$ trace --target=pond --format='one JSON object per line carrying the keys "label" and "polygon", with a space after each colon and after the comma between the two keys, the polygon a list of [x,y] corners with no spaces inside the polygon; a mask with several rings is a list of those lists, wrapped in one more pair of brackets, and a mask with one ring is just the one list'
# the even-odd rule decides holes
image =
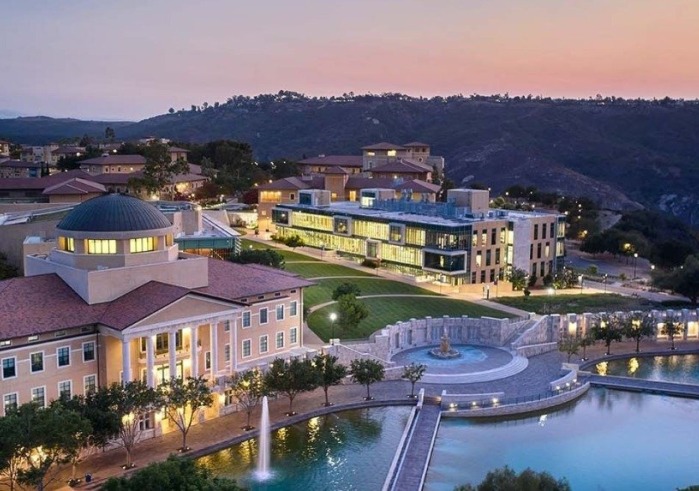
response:
{"label": "pond", "polygon": [[412,408],[407,406],[396,406],[346,411],[319,417],[274,431],[272,435],[271,463],[273,478],[265,482],[256,482],[252,476],[257,460],[257,439],[251,440],[199,459],[200,464],[212,470],[215,475],[235,478],[243,486],[251,490],[309,491],[322,489],[335,490],[380,490],[385,479]]}
{"label": "pond", "polygon": [[597,374],[630,377],[644,379],[682,383],[699,384],[699,355],[695,354],[637,357],[605,361],[596,364],[590,371]]}
{"label": "pond", "polygon": [[655,395],[598,389],[592,389],[582,400],[550,413],[517,418],[478,420],[455,418],[442,418],[427,477],[425,491],[452,491],[456,485],[480,482],[490,470],[507,465],[519,472],[529,467],[537,471],[547,471],[557,478],[566,477],[574,490],[673,489],[699,483],[696,467],[696,443],[699,439],[699,427],[696,423],[696,416],[699,412],[699,401]]}

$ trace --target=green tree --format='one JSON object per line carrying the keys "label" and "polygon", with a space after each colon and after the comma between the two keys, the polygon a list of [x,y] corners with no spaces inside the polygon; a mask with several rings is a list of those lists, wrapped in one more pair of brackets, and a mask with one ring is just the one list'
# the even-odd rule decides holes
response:
{"label": "green tree", "polygon": [[171,455],[167,460],[151,464],[128,477],[112,477],[102,487],[102,491],[135,491],[158,490],[242,491],[235,481],[225,478],[213,477],[210,470],[198,465],[192,460]]}
{"label": "green tree", "polygon": [[512,287],[514,291],[523,290],[526,286],[526,279],[527,275],[526,271],[518,268],[514,268],[508,275],[508,281],[512,282]]}
{"label": "green tree", "polygon": [[24,444],[20,435],[20,430],[16,413],[6,408],[6,416],[0,419],[0,450],[0,475],[6,479],[6,484],[10,491],[14,491],[17,481],[19,471],[22,466],[21,452]]}
{"label": "green tree", "polygon": [[624,331],[624,319],[619,315],[599,314],[593,322],[590,332],[595,340],[601,340],[605,343],[606,349],[606,355],[610,355],[610,347],[613,340],[618,342],[622,340]]}
{"label": "green tree", "polygon": [[367,392],[366,400],[372,400],[370,393],[370,387],[371,385],[384,379],[385,373],[384,365],[378,361],[370,359],[356,359],[351,361],[350,368],[350,372],[353,381],[366,386]]}
{"label": "green tree", "polygon": [[319,354],[314,358],[312,363],[316,373],[318,385],[323,388],[325,399],[324,405],[327,407],[332,405],[329,401],[328,394],[328,390],[330,386],[338,385],[344,379],[347,374],[347,367],[339,363],[337,357],[329,354]]}
{"label": "green tree", "polygon": [[361,291],[359,287],[354,283],[348,282],[344,282],[335,288],[332,293],[332,300],[338,300],[342,296],[348,294],[352,294],[356,297],[361,296]]}
{"label": "green tree", "polygon": [[338,315],[337,324],[343,331],[348,332],[356,329],[359,323],[369,315],[367,307],[352,294],[348,294],[340,296],[337,301],[338,311]]}
{"label": "green tree", "polygon": [[567,354],[567,362],[570,362],[572,356],[578,354],[580,346],[580,341],[577,337],[571,336],[563,336],[558,342],[558,347],[559,351]]}
{"label": "green tree", "polygon": [[112,412],[118,417],[120,423],[118,437],[126,453],[126,459],[125,468],[133,467],[132,451],[138,442],[141,434],[139,430],[139,420],[143,417],[148,417],[148,413],[159,408],[161,404],[158,392],[141,381],[129,381],[124,384],[114,383],[107,388],[102,388],[98,390],[106,390]]}
{"label": "green tree", "polygon": [[293,359],[288,362],[282,359],[277,358],[272,363],[269,369],[265,375],[265,384],[270,391],[284,394],[289,400],[289,410],[287,414],[289,416],[296,414],[293,410],[293,402],[296,396],[300,393],[314,390],[318,385],[316,373],[309,359],[305,360]]}
{"label": "green tree", "polygon": [[664,321],[661,326],[660,330],[661,334],[667,336],[671,343],[671,350],[675,350],[675,338],[682,335],[684,331],[684,323],[677,317],[673,315],[667,315]]}
{"label": "green tree", "polygon": [[108,126],[105,130],[105,139],[109,141],[113,141],[115,138],[115,130],[111,127]]}
{"label": "green tree", "polygon": [[404,366],[401,378],[408,380],[411,384],[411,393],[408,397],[415,398],[414,388],[415,390],[415,384],[420,380],[421,380],[427,368],[426,365],[413,362],[408,365]]}
{"label": "green tree", "polygon": [[260,403],[267,392],[263,375],[259,370],[254,369],[243,372],[239,372],[227,382],[228,387],[230,388],[239,405],[243,407],[247,416],[247,424],[242,428],[247,431],[253,429],[251,422],[251,415],[253,411]]}
{"label": "green tree", "polygon": [[133,187],[136,191],[144,190],[150,193],[160,192],[172,182],[172,178],[177,175],[189,173],[189,167],[187,162],[183,159],[179,159],[173,162],[171,156],[168,145],[156,142],[155,141],[143,148],[143,155],[146,159],[142,177],[138,178],[133,178],[129,180],[129,187]]}
{"label": "green tree", "polygon": [[175,424],[182,434],[182,445],[180,449],[182,452],[189,450],[186,440],[189,430],[202,408],[209,407],[213,404],[212,392],[206,380],[202,377],[195,378],[191,377],[184,379],[173,376],[170,380],[159,386],[160,398],[168,420]]}
{"label": "green tree", "polygon": [[284,238],[283,243],[289,247],[293,249],[304,246],[305,244],[303,240],[299,235],[295,234]]}
{"label": "green tree", "polygon": [[595,340],[593,336],[588,332],[586,332],[580,339],[580,346],[583,350],[582,356],[582,360],[585,361],[587,360],[586,353],[586,348],[595,344]]}
{"label": "green tree", "polygon": [[652,283],[659,288],[672,290],[672,291],[688,298],[692,304],[696,306],[699,298],[699,254],[695,254],[687,257],[681,267],[672,270],[668,272],[658,271],[654,272],[652,276]]}
{"label": "green tree", "polygon": [[652,315],[648,314],[635,313],[626,319],[624,325],[624,334],[627,339],[632,339],[636,341],[636,353],[640,352],[640,341],[644,338],[653,337],[656,333],[657,324]]}
{"label": "green tree", "polygon": [[260,264],[280,269],[284,269],[285,265],[285,261],[283,255],[271,249],[245,249],[230,257],[232,262],[244,264]]}
{"label": "green tree", "polygon": [[[6,416],[15,430],[9,433],[10,444],[17,449],[15,456],[20,462],[16,475],[19,484],[35,487],[39,491],[43,490],[46,485],[57,478],[57,466],[70,462],[79,451],[85,438],[91,431],[90,423],[79,414],[60,405],[54,405],[43,408],[32,402],[23,405]],[[2,440],[7,437],[3,434]]]}
{"label": "green tree", "polygon": [[454,491],[570,491],[571,487],[565,478],[557,480],[550,474],[546,472],[537,472],[528,468],[518,474],[508,467],[506,467],[489,471],[485,478],[479,485],[475,486],[469,484],[456,487]]}

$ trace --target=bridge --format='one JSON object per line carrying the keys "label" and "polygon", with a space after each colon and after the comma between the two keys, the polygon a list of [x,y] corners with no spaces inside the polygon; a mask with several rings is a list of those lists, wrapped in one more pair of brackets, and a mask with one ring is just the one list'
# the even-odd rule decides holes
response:
{"label": "bridge", "polygon": [[592,386],[603,387],[613,389],[666,395],[680,397],[699,399],[699,385],[695,385],[679,383],[638,379],[626,377],[593,375],[585,376],[585,379],[590,382]]}

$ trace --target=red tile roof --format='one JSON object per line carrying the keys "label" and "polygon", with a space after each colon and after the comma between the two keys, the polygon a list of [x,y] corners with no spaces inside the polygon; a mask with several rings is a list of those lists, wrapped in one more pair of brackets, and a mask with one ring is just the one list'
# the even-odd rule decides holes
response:
{"label": "red tile roof", "polygon": [[408,148],[419,147],[430,147],[430,145],[425,143],[419,142],[415,141],[417,142],[412,142],[404,144],[403,146]]}
{"label": "red tile roof", "polygon": [[362,167],[363,163],[363,157],[360,155],[323,155],[321,156],[307,158],[299,161],[298,164],[309,165],[333,166],[356,167]]}
{"label": "red tile roof", "polygon": [[436,193],[440,190],[440,186],[435,184],[430,183],[417,179],[413,179],[415,180],[405,181],[395,186],[395,189],[404,190],[410,189],[414,192],[423,193]]}
{"label": "red tile roof", "polygon": [[342,167],[328,167],[330,168],[326,168],[323,172],[323,174],[338,174],[345,175],[350,174],[347,170]]}
{"label": "red tile roof", "polygon": [[108,155],[106,156],[98,157],[79,161],[79,164],[84,165],[143,165],[146,163],[146,159],[140,155]]}
{"label": "red tile roof", "polygon": [[242,299],[284,290],[309,286],[313,283],[290,273],[255,264],[242,265],[209,258],[209,286],[202,288],[190,289],[154,281],[149,282],[111,302],[89,305],[55,274],[16,278],[0,281],[0,340],[49,332],[75,327],[99,324],[118,330],[122,330],[164,308],[188,294],[201,295],[237,303]]}
{"label": "red tile roof", "polygon": [[47,195],[68,195],[98,193],[106,193],[106,189],[102,184],[78,178],[74,178],[67,181],[62,182],[52,186],[45,188],[42,194]]}
{"label": "red tile roof", "polygon": [[427,173],[428,171],[422,167],[407,161],[401,160],[394,160],[382,165],[380,165],[371,169],[371,173],[394,173],[398,174],[403,173]]}
{"label": "red tile roof", "polygon": [[379,143],[363,147],[362,146],[362,150],[405,150],[405,147],[398,145],[386,142],[381,142]]}
{"label": "red tile roof", "polygon": [[86,172],[79,170],[71,170],[71,171],[53,174],[52,175],[39,178],[0,178],[0,189],[43,190],[48,187],[58,183],[67,181],[73,178],[79,178],[92,181],[92,177]]}
{"label": "red tile roof", "polygon": [[298,177],[289,177],[276,180],[271,183],[263,184],[257,188],[261,190],[294,190],[314,188],[323,189],[323,177],[305,180]]}

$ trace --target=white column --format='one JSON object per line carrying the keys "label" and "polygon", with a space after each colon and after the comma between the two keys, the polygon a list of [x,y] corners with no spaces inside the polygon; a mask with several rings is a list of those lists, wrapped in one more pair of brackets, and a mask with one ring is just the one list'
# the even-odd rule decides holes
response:
{"label": "white column", "polygon": [[131,381],[131,363],[130,340],[126,339],[122,341],[122,369],[123,373],[122,375],[124,383]]}
{"label": "white column", "polygon": [[198,334],[198,330],[197,326],[191,327],[190,346],[190,376],[194,378],[198,377],[198,361],[197,354]]}
{"label": "white column", "polygon": [[235,353],[237,333],[238,333],[238,318],[236,315],[231,321],[231,330],[230,335],[228,341],[230,344],[231,349],[230,350],[231,362],[228,369],[228,373],[232,376],[234,371],[235,373],[235,368],[238,358]]}
{"label": "white column", "polygon": [[168,335],[169,339],[168,340],[169,367],[169,374],[170,378],[178,376],[176,365],[176,332],[169,332]]}
{"label": "white column", "polygon": [[148,387],[155,387],[154,368],[154,355],[153,336],[149,334],[146,338],[146,366],[146,379]]}
{"label": "white column", "polygon": [[210,348],[211,366],[211,373],[212,379],[215,377],[218,371],[218,324],[215,322],[210,322],[210,332],[211,344]]}

